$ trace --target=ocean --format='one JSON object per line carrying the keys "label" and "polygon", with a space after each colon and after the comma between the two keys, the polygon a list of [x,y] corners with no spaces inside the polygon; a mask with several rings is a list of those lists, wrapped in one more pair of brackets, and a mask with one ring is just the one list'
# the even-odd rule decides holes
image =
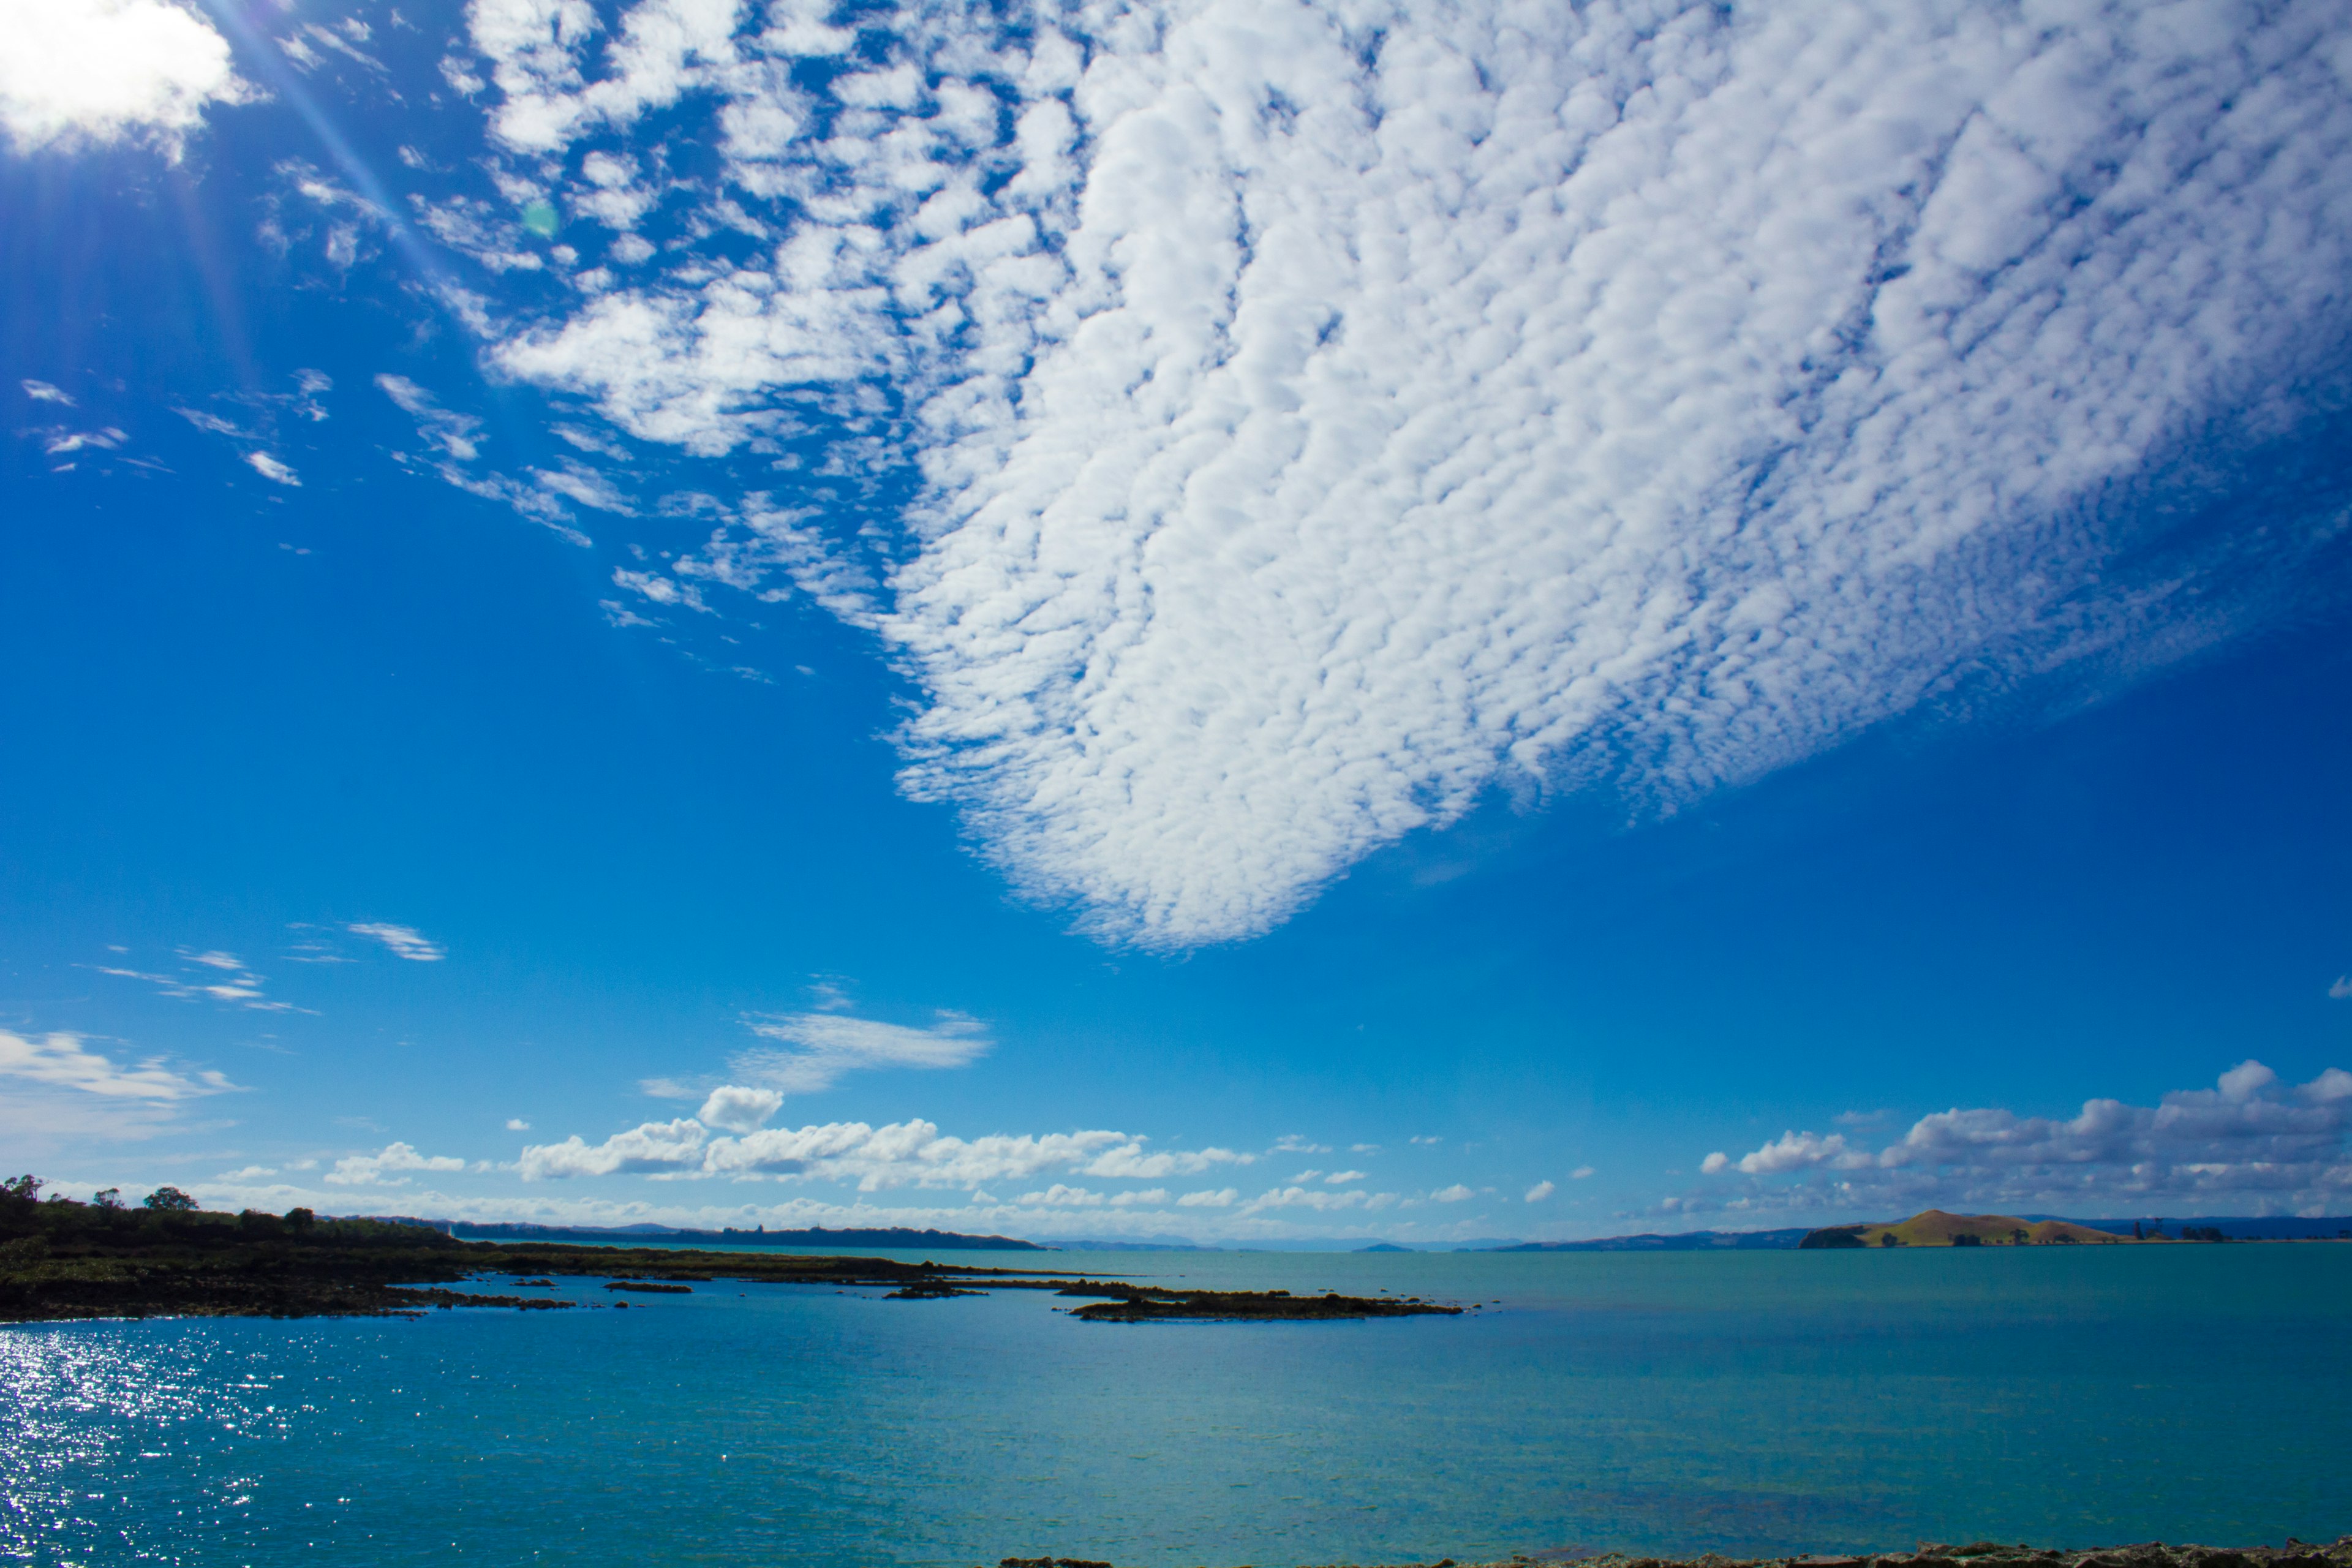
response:
{"label": "ocean", "polygon": [[1689,1254],[960,1254],[946,1262],[1052,1268],[1221,1288],[1415,1294],[1480,1305],[1464,1317],[1313,1324],[1115,1325],[1076,1322],[1045,1293],[896,1302],[876,1291],[714,1283],[615,1310],[597,1280],[561,1282],[573,1312],[435,1311],[421,1319],[104,1322],[0,1328],[0,1560],[48,1565],[335,1563],[965,1565],[1047,1554],[1156,1565],[1392,1563],[1612,1550],[1752,1555],[1994,1540],[2039,1545],[2330,1539],[2352,1527],[2352,1246],[2322,1245]]}

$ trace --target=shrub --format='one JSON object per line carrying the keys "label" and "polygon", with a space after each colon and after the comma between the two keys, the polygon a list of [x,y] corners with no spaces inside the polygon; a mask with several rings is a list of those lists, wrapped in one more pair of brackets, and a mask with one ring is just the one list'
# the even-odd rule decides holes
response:
{"label": "shrub", "polygon": [[199,1207],[196,1200],[175,1186],[164,1185],[151,1193],[143,1201],[143,1206],[152,1210],[173,1212],[194,1212]]}

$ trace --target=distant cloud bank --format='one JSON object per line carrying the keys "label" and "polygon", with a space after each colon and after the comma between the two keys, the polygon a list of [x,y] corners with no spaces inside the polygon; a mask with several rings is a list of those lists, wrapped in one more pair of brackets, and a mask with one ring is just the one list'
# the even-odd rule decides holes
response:
{"label": "distant cloud bank", "polygon": [[2352,1202],[2352,1074],[2334,1067],[2289,1089],[2260,1061],[2249,1060],[2221,1075],[2214,1089],[2168,1092],[2156,1107],[2135,1107],[2113,1099],[2093,1099],[2072,1119],[2021,1116],[2005,1109],[1955,1109],[1922,1117],[1900,1139],[1874,1153],[1839,1135],[1792,1131],[1736,1159],[1721,1152],[1708,1154],[1701,1169],[1709,1177],[1794,1177],[1789,1184],[1751,1184],[1740,1194],[1715,1200],[1698,1194],[1671,1203],[1687,1213],[1707,1208],[1882,1212],[1936,1201],[2000,1205],[2085,1215],[2153,1204],[2212,1213],[2217,1203],[2239,1203],[2261,1212],[2320,1212]]}

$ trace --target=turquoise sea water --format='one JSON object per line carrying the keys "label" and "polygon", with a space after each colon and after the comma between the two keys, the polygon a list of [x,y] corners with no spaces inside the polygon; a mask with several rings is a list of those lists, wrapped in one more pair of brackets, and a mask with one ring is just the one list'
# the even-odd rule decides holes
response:
{"label": "turquoise sea water", "polygon": [[[230,1321],[19,1326],[0,1331],[0,1558],[44,1564],[194,1563],[971,1564],[1045,1552],[1137,1565],[1391,1562],[1579,1548],[1759,1553],[1995,1539],[2046,1544],[2331,1538],[2352,1529],[2352,1246],[1640,1255],[1055,1255],[1052,1264],[1224,1287],[1414,1293],[1486,1304],[1465,1318],[1298,1325],[1107,1325],[1075,1322],[1043,1293],[909,1302],[863,1293],[720,1283],[613,1310],[594,1280],[560,1288],[598,1310],[436,1312],[417,1321]],[[956,1258],[1036,1267],[1035,1255]]]}

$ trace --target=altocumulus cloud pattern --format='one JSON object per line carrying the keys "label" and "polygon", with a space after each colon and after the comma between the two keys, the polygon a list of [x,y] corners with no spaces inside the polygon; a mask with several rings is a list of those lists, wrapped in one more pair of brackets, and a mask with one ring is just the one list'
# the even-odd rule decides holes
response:
{"label": "altocumulus cloud pattern", "polygon": [[[2352,216],[2352,43],[2339,5],[1826,3],[1769,8],[1630,4],[1092,4],[882,9],[651,0],[604,18],[580,0],[476,0],[445,73],[484,107],[508,198],[552,200],[613,231],[608,257],[548,309],[488,329],[498,370],[587,400],[629,434],[709,457],[757,452],[843,417],[840,463],[910,467],[911,507],[863,531],[753,496],[698,555],[633,586],[693,604],[708,585],[800,590],[883,638],[922,694],[903,740],[909,792],[958,803],[1009,875],[1118,941],[1179,947],[1262,932],[1368,851],[1502,788],[1527,789],[1605,765],[1668,800],[1776,766],[1983,672],[2147,658],[2227,636],[2229,610],[2195,594],[2199,560],[2119,579],[2112,563],[2149,542],[2149,493],[2241,494],[2246,464],[2338,412]],[[2265,518],[2277,563],[2342,525],[2289,510]],[[426,214],[443,237],[493,257],[503,243],[451,205]],[[726,260],[675,237],[735,236]]]}

